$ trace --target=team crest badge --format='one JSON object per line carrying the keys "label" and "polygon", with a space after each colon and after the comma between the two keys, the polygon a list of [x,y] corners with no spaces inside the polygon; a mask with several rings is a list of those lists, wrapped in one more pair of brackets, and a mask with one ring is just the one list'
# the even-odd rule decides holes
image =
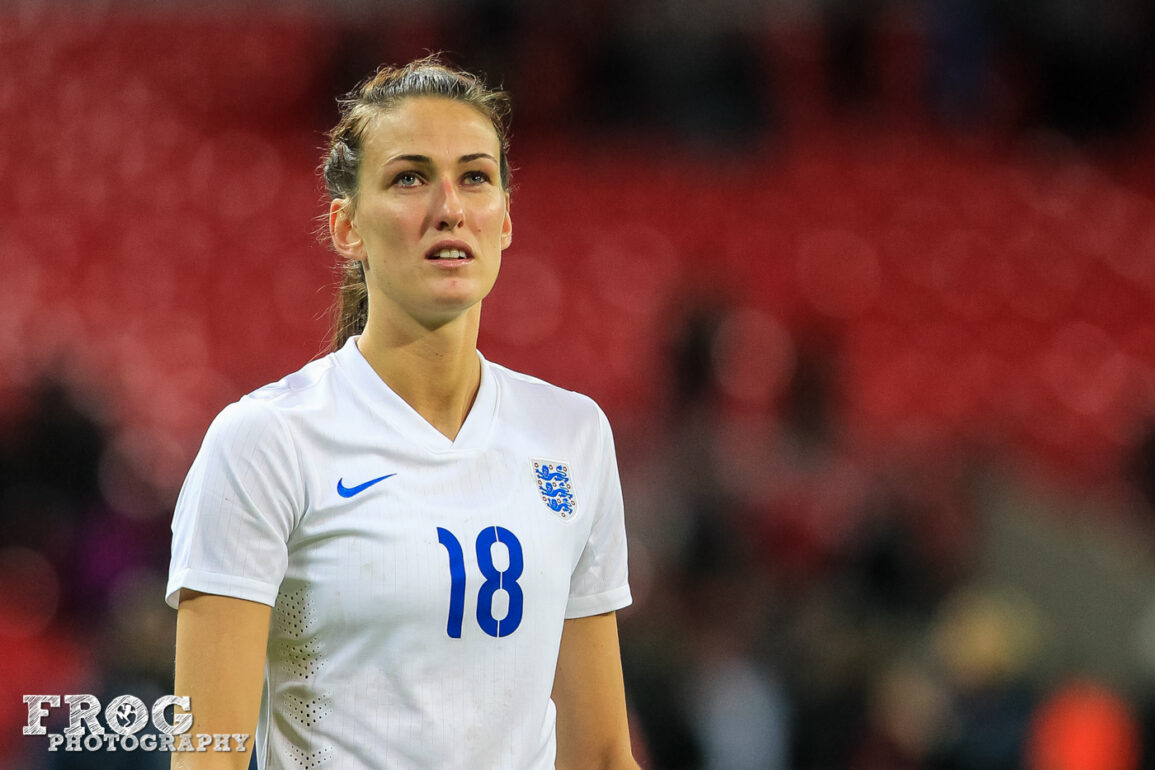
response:
{"label": "team crest badge", "polygon": [[568,464],[560,462],[534,458],[532,462],[540,496],[544,504],[563,519],[572,518],[576,511],[576,498],[574,494],[572,481],[570,477]]}

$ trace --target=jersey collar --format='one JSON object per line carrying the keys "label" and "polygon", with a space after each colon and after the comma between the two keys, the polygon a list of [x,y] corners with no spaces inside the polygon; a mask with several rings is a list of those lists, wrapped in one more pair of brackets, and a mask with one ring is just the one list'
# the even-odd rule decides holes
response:
{"label": "jersey collar", "polygon": [[371,413],[380,417],[410,440],[434,452],[449,452],[479,449],[486,445],[496,413],[498,400],[497,384],[490,364],[478,350],[477,354],[481,365],[481,375],[479,389],[473,405],[456,438],[451,440],[436,429],[388,386],[380,377],[364,357],[357,346],[358,336],[353,336],[335,355],[337,363],[349,378],[358,394],[363,395]]}

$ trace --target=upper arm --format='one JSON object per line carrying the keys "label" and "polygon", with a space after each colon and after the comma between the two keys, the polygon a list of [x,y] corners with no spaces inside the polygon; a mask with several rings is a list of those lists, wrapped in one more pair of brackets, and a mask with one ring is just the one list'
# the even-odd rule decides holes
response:
{"label": "upper arm", "polygon": [[593,517],[585,543],[570,578],[570,594],[566,610],[566,618],[576,618],[618,609],[630,604],[631,598],[628,582],[628,559],[623,498],[611,429],[600,408],[597,413],[595,438],[588,447],[591,475],[575,480],[581,485],[579,507]]}
{"label": "upper arm", "polygon": [[225,596],[197,593],[186,589],[181,592],[177,621],[174,695],[189,697],[194,720],[192,731],[198,734],[245,734],[250,736],[244,752],[173,752],[173,768],[247,768],[261,700],[271,607],[260,603]]}
{"label": "upper arm", "polygon": [[615,612],[566,620],[563,629],[552,697],[557,711],[557,752],[556,767],[560,770],[572,768],[637,768],[631,750]]}
{"label": "upper arm", "polygon": [[264,403],[249,398],[228,406],[212,423],[182,487],[174,512],[172,551],[166,597],[175,608],[179,589],[190,589],[207,594],[235,597],[272,605],[275,601],[288,564],[288,541],[305,507],[304,481],[292,435],[275,410]]}

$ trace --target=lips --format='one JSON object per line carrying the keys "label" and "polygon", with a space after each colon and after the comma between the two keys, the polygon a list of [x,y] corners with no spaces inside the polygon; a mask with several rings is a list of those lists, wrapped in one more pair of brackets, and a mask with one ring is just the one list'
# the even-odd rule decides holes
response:
{"label": "lips", "polygon": [[473,255],[469,247],[463,244],[438,244],[431,249],[426,255],[427,260],[452,262],[455,261],[465,261],[473,259]]}

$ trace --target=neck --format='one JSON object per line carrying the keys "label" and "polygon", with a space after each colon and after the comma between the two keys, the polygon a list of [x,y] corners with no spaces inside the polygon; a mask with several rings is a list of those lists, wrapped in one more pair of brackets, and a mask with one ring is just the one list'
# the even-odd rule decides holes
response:
{"label": "neck", "polygon": [[369,315],[365,330],[357,342],[360,352],[385,383],[436,429],[451,440],[455,439],[471,409],[480,385],[481,369],[476,350],[481,305],[477,305],[461,316],[433,329],[414,324],[395,324]]}

